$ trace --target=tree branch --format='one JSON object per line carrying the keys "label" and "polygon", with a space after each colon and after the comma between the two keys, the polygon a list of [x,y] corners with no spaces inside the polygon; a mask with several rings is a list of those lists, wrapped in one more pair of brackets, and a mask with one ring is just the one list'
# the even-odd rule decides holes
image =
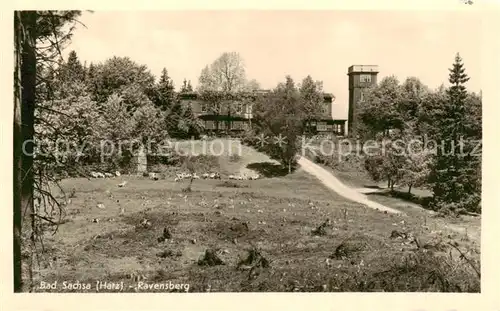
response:
{"label": "tree branch", "polygon": [[476,273],[479,278],[481,278],[481,274],[479,270],[478,269],[466,255],[454,244],[450,242],[447,243],[454,248],[460,253],[461,257],[461,258],[465,259],[467,263],[471,266]]}

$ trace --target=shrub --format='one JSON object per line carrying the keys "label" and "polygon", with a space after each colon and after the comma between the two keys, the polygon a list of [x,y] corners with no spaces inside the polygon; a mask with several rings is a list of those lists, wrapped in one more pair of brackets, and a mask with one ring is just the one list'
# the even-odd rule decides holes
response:
{"label": "shrub", "polygon": [[385,271],[377,272],[367,276],[362,280],[357,281],[358,290],[365,291],[406,291],[417,292],[421,291],[432,292],[480,292],[480,280],[472,267],[461,258],[454,259],[447,257],[435,255],[431,252],[424,252],[420,251],[403,257],[402,260],[393,264],[391,268]]}

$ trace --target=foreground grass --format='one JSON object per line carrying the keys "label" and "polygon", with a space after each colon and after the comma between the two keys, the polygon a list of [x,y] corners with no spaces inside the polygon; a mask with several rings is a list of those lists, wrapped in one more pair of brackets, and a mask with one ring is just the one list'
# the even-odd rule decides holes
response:
{"label": "foreground grass", "polygon": [[[189,284],[189,292],[284,291],[479,291],[479,280],[470,264],[459,258],[460,253],[446,243],[456,243],[467,259],[478,260],[480,254],[473,252],[473,244],[458,235],[444,231],[419,217],[390,215],[372,210],[346,200],[325,188],[312,177],[299,170],[285,177],[263,179],[255,181],[234,181],[198,180],[194,182],[191,193],[183,191],[186,183],[175,183],[169,178],[157,181],[131,176],[102,180],[69,179],[62,182],[65,189],[76,189],[75,196],[66,208],[67,213],[55,236],[47,232],[45,239],[46,253],[35,276],[38,282],[58,283],[58,289],[38,291],[64,292],[71,291],[62,289],[62,282],[91,283],[91,289],[76,288],[75,292],[95,292],[95,281],[124,282],[123,291],[159,291],[136,289],[137,282],[160,283],[167,282]],[[390,238],[394,230],[414,235],[419,238],[420,249],[406,239]],[[205,256],[207,249],[222,261],[218,264]],[[315,234],[311,233],[328,219],[330,224]],[[162,242],[163,232],[166,228],[171,237]],[[121,189],[116,185],[126,179],[129,183]],[[97,203],[102,203],[105,208],[98,208]]]}

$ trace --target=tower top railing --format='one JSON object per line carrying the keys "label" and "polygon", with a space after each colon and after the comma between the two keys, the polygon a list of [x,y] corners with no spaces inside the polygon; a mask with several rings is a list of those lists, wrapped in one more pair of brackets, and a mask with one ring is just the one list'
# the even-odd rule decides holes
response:
{"label": "tower top railing", "polygon": [[355,73],[377,73],[379,72],[379,68],[378,65],[353,65],[348,68],[348,74]]}

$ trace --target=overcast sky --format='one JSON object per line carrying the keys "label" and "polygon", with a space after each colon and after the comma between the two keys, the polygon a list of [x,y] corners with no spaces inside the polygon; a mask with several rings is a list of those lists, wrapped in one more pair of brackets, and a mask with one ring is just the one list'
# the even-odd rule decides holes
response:
{"label": "overcast sky", "polygon": [[316,80],[323,81],[325,91],[336,95],[333,112],[334,118],[346,118],[348,101],[347,68],[354,64],[380,65],[379,81],[384,76],[395,75],[402,81],[409,76],[419,77],[423,83],[433,88],[447,82],[448,72],[458,51],[462,55],[470,79],[468,86],[470,90],[478,92],[481,88],[480,78],[481,50],[481,22],[478,13],[458,11],[291,11],[206,11],[122,12],[97,11],[83,14],[81,20],[88,28],[79,26],[75,33],[72,43],[64,53],[75,50],[81,61],[100,62],[114,56],[128,56],[138,63],[147,65],[156,77],[165,66],[178,89],[185,77],[196,87],[200,70],[224,52],[235,51],[240,53],[246,64],[247,78],[258,80],[263,88],[274,88],[288,73],[298,82],[309,74]]}

